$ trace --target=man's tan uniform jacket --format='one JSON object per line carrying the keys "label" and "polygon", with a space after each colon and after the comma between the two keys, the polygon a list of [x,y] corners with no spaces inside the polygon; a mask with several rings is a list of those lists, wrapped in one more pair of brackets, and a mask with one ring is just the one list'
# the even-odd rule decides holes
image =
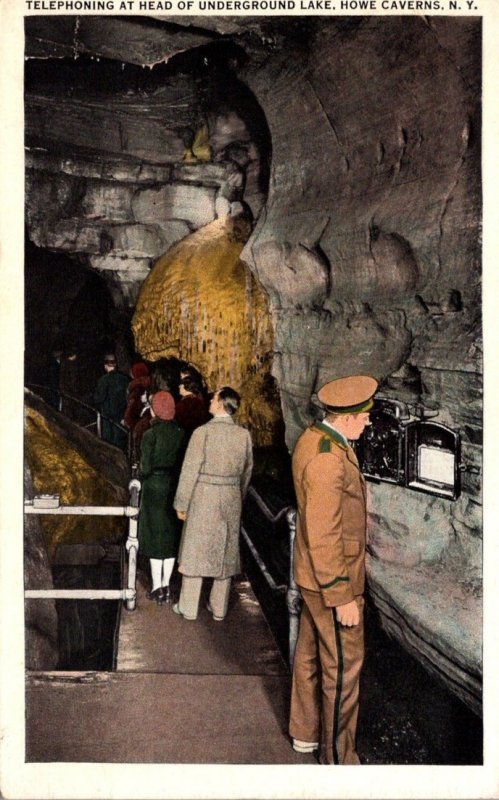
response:
{"label": "man's tan uniform jacket", "polygon": [[322,423],[317,423],[302,434],[293,453],[292,466],[298,509],[294,559],[294,573],[296,582],[300,587],[321,593],[325,606],[333,607],[347,603],[363,593],[365,582],[366,494],[365,482],[354,452],[331,427]]}

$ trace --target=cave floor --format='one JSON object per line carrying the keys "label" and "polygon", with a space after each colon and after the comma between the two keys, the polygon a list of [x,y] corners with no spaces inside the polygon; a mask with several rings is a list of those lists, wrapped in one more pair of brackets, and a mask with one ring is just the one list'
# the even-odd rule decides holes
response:
{"label": "cave floor", "polygon": [[158,763],[279,764],[316,764],[314,756],[294,753],[286,734],[290,684],[289,674],[248,581],[242,577],[233,582],[228,616],[223,623],[213,621],[202,600],[197,621],[187,621],[173,613],[170,605],[159,606],[147,600],[148,581],[145,575],[139,572],[137,586],[137,608],[134,612],[122,611],[115,672],[70,672],[30,673],[28,677],[26,761]]}
{"label": "cave floor", "polygon": [[[137,610],[122,613],[115,672],[31,672],[27,677],[26,761],[48,762],[276,764],[316,764],[314,756],[294,754],[286,734],[290,687],[290,675],[249,581],[243,575],[233,582],[228,616],[223,623],[213,621],[203,602],[209,586],[204,588],[198,619],[192,622],[176,616],[169,605],[159,606],[147,600],[148,582],[145,574],[139,571]],[[366,659],[362,676],[357,748],[363,764],[481,764],[481,721],[440,686],[400,646],[385,635],[378,624],[374,608],[368,602],[366,625]]]}

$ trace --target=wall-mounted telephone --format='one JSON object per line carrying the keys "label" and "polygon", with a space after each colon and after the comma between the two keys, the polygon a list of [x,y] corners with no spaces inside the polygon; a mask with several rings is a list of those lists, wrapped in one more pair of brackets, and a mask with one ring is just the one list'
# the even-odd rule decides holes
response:
{"label": "wall-mounted telephone", "polygon": [[456,500],[460,493],[460,437],[458,433],[441,424],[424,419],[411,417],[408,407],[402,402],[386,398],[377,398],[370,413],[371,426],[367,428],[355,448],[363,474],[369,479],[397,484],[412,489]]}

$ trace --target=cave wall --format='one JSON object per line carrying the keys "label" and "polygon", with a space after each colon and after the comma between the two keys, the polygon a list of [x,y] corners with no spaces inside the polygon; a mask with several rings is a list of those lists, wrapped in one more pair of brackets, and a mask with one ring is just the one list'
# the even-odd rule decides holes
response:
{"label": "cave wall", "polygon": [[[278,357],[274,368],[285,399],[290,448],[306,421],[307,401],[312,391],[328,379],[353,371],[367,371],[379,379],[396,378],[405,364],[418,370],[423,388],[411,396],[441,407],[441,421],[458,427],[466,423],[480,430],[480,260],[479,47],[480,25],[475,19],[363,18],[342,27],[320,25],[312,42],[292,59],[282,52],[247,79],[265,111],[272,137],[272,173],[266,209],[244,253],[273,300]],[[434,88],[437,84],[445,94],[445,104]]]}
{"label": "cave wall", "polygon": [[[257,217],[265,199],[268,176],[268,139],[262,115],[250,92],[226,66],[227,59],[236,57],[239,51],[226,53],[223,43],[215,50],[208,44],[215,35],[187,34],[176,27],[154,23],[90,17],[55,20],[27,18],[26,23],[26,217],[29,240],[37,246],[58,253],[63,252],[104,276],[117,307],[132,313],[141,286],[154,262],[184,237],[216,219],[238,211],[242,200]],[[60,58],[76,47],[79,59]],[[115,37],[110,43],[106,37],[112,33]]]}
{"label": "cave wall", "polygon": [[408,18],[372,18],[318,26],[311,39],[289,55],[279,51],[261,67],[245,76],[265,112],[272,137],[272,166],[268,200],[254,233],[242,254],[270,295],[275,333],[273,372],[280,388],[289,449],[310,420],[309,398],[326,380],[357,372],[369,373],[381,381],[381,394],[436,413],[436,420],[458,431],[462,437],[463,492],[456,502],[385,484],[369,483],[369,581],[385,626],[474,709],[480,711],[482,534],[481,489],[482,395],[480,220],[480,22],[474,19]]}
{"label": "cave wall", "polygon": [[[128,311],[134,307],[142,283],[148,275],[153,262],[191,232],[215,219],[222,208],[226,214],[232,192],[226,188],[232,170],[224,165],[199,163],[160,167],[143,168],[140,161],[114,162],[111,154],[103,153],[85,158],[78,154],[71,159],[29,153],[26,185],[28,226],[31,239],[38,247],[77,256],[105,279],[116,306]],[[182,147],[178,154],[180,163],[186,148]],[[71,132],[67,132],[66,143],[71,142]]]}
{"label": "cave wall", "polygon": [[[100,18],[88,18],[79,25],[73,18],[65,21],[26,20],[26,50],[29,57],[26,68],[26,223],[28,242],[26,253],[26,357],[28,382],[44,384],[47,359],[56,339],[65,350],[76,342],[80,372],[86,376],[82,398],[91,403],[104,352],[115,350],[122,370],[127,371],[134,352],[151,358],[152,344],[133,340],[130,325],[142,287],[155,263],[198,230],[243,211],[249,218],[258,216],[266,196],[269,141],[264,119],[248,89],[225,66],[228,56],[223,45],[217,50],[205,49],[215,35],[184,34],[179,29],[154,23],[107,20],[103,28],[116,36],[107,46]],[[99,330],[100,316],[92,311],[90,337],[85,333],[85,320],[71,312],[77,292],[88,274],[103,280],[102,294],[109,297],[105,337]],[[173,354],[203,367],[203,361],[188,343],[180,339]],[[159,300],[155,305],[166,327],[173,322]],[[67,60],[68,49],[77,39],[79,59]],[[139,37],[130,50],[123,41],[135,35]],[[105,55],[103,63],[80,54]],[[223,378],[209,375],[211,389]],[[280,420],[280,404],[277,396],[275,411]],[[149,42],[148,47],[140,45],[140,35]],[[190,46],[194,55],[181,55]],[[172,345],[165,340],[159,350]]]}

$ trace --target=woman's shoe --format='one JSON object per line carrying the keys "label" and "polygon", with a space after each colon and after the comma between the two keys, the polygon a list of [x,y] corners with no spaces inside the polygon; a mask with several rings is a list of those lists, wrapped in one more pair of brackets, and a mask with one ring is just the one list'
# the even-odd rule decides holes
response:
{"label": "woman's shoe", "polygon": [[150,600],[155,600],[159,605],[162,601],[163,593],[163,591],[162,587],[160,587],[147,593],[147,598]]}
{"label": "woman's shoe", "polygon": [[162,601],[163,603],[167,603],[171,602],[171,594],[169,586],[164,586],[166,587],[162,587]]}

